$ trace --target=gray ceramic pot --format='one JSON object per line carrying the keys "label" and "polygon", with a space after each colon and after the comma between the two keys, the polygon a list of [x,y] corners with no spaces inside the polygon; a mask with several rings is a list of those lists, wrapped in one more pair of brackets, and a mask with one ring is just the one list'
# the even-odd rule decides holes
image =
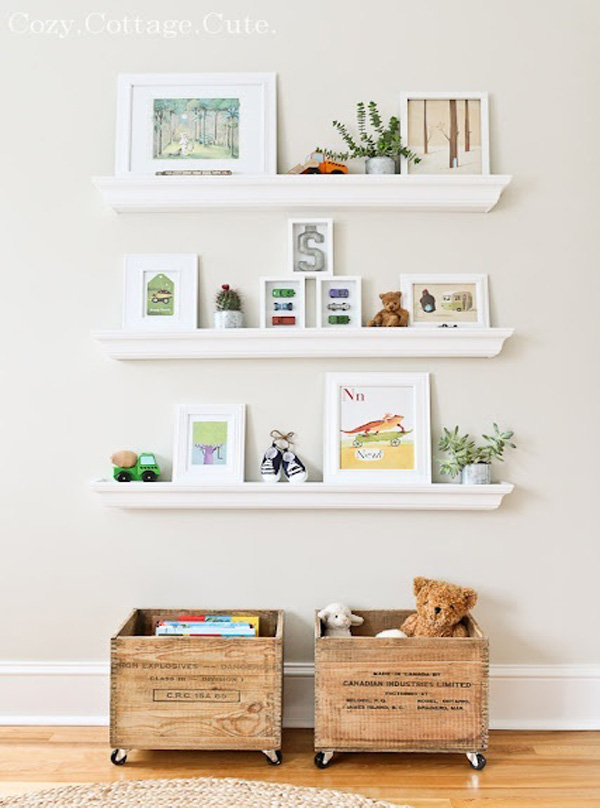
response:
{"label": "gray ceramic pot", "polygon": [[491,484],[491,464],[483,463],[478,463],[465,466],[461,472],[461,483],[469,485],[486,485]]}
{"label": "gray ceramic pot", "polygon": [[216,311],[214,314],[214,324],[216,329],[239,328],[243,327],[243,315],[242,311],[224,310],[222,311]]}
{"label": "gray ceramic pot", "polygon": [[389,157],[383,157],[371,157],[366,160],[365,169],[367,174],[396,174],[396,161]]}

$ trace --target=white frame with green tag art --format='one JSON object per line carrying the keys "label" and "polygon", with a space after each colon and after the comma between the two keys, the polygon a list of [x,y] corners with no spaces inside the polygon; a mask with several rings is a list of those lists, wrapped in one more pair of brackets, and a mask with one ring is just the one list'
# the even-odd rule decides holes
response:
{"label": "white frame with green tag art", "polygon": [[198,258],[196,254],[129,254],[124,257],[124,294],[123,325],[126,330],[136,331],[195,330],[197,325]]}

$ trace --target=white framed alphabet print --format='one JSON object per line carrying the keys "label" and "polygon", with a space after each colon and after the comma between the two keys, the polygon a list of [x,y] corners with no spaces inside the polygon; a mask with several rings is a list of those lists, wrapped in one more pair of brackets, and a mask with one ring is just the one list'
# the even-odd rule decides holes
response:
{"label": "white framed alphabet print", "polygon": [[288,219],[288,266],[291,274],[310,278],[324,277],[333,275],[333,219],[311,218],[313,219]]}
{"label": "white framed alphabet print", "polygon": [[123,329],[135,331],[192,330],[197,329],[198,258],[196,254],[129,254],[124,257],[124,288]]}
{"label": "white framed alphabet print", "polygon": [[429,373],[331,373],[326,376],[324,433],[324,482],[341,484],[362,483],[402,485],[431,483],[431,451]]}

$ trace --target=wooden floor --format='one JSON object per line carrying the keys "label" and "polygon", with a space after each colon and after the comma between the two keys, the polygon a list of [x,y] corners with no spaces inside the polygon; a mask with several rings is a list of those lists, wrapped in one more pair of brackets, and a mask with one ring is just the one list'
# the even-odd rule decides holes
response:
{"label": "wooden floor", "polygon": [[473,771],[463,755],[375,754],[339,754],[327,770],[317,770],[313,764],[312,731],[301,729],[287,730],[284,739],[284,763],[278,767],[268,766],[262,754],[247,752],[132,752],[126,765],[117,768],[109,762],[108,732],[106,728],[58,727],[0,727],[0,796],[66,784],[134,779],[205,776],[223,776],[331,788],[354,792],[400,804],[404,803],[419,807],[600,807],[600,732],[492,732],[487,768],[480,772]]}

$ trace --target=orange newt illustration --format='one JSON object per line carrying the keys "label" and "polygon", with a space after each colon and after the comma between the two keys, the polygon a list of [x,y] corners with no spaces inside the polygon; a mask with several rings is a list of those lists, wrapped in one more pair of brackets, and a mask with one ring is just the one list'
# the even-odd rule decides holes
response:
{"label": "orange newt illustration", "polygon": [[402,433],[406,432],[402,424],[404,416],[400,415],[385,414],[382,420],[376,420],[364,424],[351,430],[341,430],[342,433],[349,434],[358,434],[363,433],[366,437],[370,434],[377,434],[381,431],[391,430],[398,427]]}

